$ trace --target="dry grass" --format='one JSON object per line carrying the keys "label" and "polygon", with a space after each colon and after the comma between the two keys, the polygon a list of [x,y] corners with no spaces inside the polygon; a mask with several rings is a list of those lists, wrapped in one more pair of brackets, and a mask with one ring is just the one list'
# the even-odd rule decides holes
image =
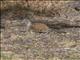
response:
{"label": "dry grass", "polygon": [[1,9],[5,9],[9,7],[10,6],[16,6],[14,5],[19,4],[23,6],[31,8],[31,9],[40,11],[47,10],[55,9],[60,7],[68,2],[71,2],[69,1],[44,1],[46,0],[42,1],[37,1],[39,0],[35,1],[27,1],[23,0],[25,1],[18,0],[20,1],[16,0],[18,1],[11,0],[13,1],[9,0],[11,1],[4,0],[6,1],[2,1],[1,4]]}
{"label": "dry grass", "polygon": [[[79,15],[80,17],[79,11],[78,11],[71,7],[66,7],[66,4],[72,1],[43,1],[29,1],[27,2],[19,0],[15,1],[12,1],[6,0],[1,2],[2,15],[1,16],[1,27],[1,59],[4,60],[79,60],[80,58],[80,28],[71,27],[73,28],[71,28],[61,27],[57,29],[54,29],[60,26],[61,24],[65,23],[75,25],[79,25],[80,27],[80,24],[79,19],[80,21]],[[36,32],[31,29],[28,32],[27,27],[27,23],[29,23],[25,20],[29,20],[34,22],[38,21],[39,23],[39,20],[43,22],[43,21],[47,21],[43,24],[49,23],[47,24],[54,24],[52,29],[51,27],[50,29],[52,30],[48,32],[50,33],[40,33]],[[52,16],[51,14],[53,11],[53,14],[57,14],[57,12],[61,15],[57,16],[58,15]],[[50,16],[47,16],[48,15]],[[52,22],[49,22],[50,21]],[[76,22],[77,21],[79,22]]]}

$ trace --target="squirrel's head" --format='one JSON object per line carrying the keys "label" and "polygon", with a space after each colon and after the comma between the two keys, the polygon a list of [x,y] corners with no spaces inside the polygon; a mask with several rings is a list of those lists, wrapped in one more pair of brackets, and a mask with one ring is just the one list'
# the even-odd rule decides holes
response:
{"label": "squirrel's head", "polygon": [[26,19],[25,20],[24,18],[23,23],[26,24],[27,31],[29,31],[30,28],[32,24],[30,20]]}

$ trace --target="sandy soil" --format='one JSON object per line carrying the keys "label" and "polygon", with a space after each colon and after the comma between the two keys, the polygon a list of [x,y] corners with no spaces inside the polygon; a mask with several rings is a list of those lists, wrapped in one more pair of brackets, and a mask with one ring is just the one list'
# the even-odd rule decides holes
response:
{"label": "sandy soil", "polygon": [[[0,27],[1,31],[1,60],[80,60],[80,1],[75,1],[73,2],[74,1],[67,3],[63,5],[56,11],[57,10],[44,11],[42,10],[41,12],[30,8],[23,7],[20,5],[12,6],[6,9],[3,9],[1,12],[1,24],[0,22],[1,28]],[[28,26],[29,21],[28,23],[29,20],[31,23],[31,24],[39,22],[47,25],[50,30],[44,33],[43,32],[41,33],[35,31],[37,30],[34,30],[29,27]],[[39,26],[38,28],[40,28]]]}

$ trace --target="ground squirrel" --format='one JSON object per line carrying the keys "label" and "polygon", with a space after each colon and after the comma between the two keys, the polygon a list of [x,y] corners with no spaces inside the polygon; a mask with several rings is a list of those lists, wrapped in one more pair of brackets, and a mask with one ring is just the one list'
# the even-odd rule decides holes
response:
{"label": "ground squirrel", "polygon": [[42,33],[48,32],[49,31],[49,27],[45,24],[40,22],[34,22],[34,23],[29,20],[25,20],[27,21],[27,30],[31,30],[30,29],[35,32]]}

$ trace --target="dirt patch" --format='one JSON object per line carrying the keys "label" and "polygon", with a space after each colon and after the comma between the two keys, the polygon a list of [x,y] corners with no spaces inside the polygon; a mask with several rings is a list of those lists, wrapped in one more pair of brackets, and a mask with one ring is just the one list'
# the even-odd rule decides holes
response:
{"label": "dirt patch", "polygon": [[[54,10],[45,10],[47,9],[47,5],[48,3],[52,5],[51,3],[52,3],[51,1],[47,2],[43,1],[45,2],[38,3],[40,4],[38,5],[37,2],[36,1],[33,5],[32,3],[34,2],[28,2],[30,7],[24,7],[19,4],[20,5],[10,6],[10,7],[6,9],[2,9],[1,14],[1,32],[1,56],[2,60],[10,60],[8,59],[16,60],[14,59],[21,60],[52,60],[79,60],[80,58],[80,12],[79,7],[80,9],[80,3],[79,1],[65,2],[65,4],[60,3],[60,6],[55,4],[53,5],[59,7],[59,11],[57,8],[57,12],[54,8]],[[48,29],[50,29],[49,31],[44,33],[42,31],[41,33],[33,31],[29,25],[29,21],[31,25],[35,23],[41,23],[45,25],[47,25]],[[36,6],[37,4],[37,8],[35,8]],[[40,7],[39,9],[38,8],[39,5]],[[48,9],[52,7],[50,5],[50,7]],[[55,12],[52,14],[50,13]],[[43,10],[39,10],[40,9],[42,9]],[[43,6],[41,5],[44,4]],[[76,7],[77,9],[74,8]],[[39,26],[38,28],[40,28]]]}

